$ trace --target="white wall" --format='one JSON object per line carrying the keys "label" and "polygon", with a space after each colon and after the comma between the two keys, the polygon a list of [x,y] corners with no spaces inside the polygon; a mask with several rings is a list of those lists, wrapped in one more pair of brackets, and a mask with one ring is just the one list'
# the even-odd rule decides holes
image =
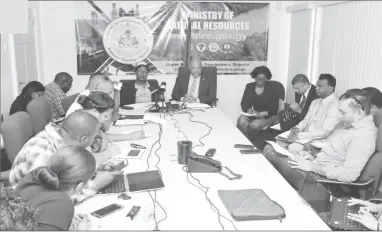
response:
{"label": "white wall", "polygon": [[[297,2],[286,9],[293,15],[300,15],[306,12],[311,12],[312,18],[311,27],[302,27],[297,31],[291,30],[290,34],[291,38],[309,35],[310,39],[309,43],[310,49],[309,61],[302,61],[300,69],[306,69],[308,76],[314,84],[321,73],[330,73],[336,77],[337,83],[336,94],[339,95],[351,88],[360,88],[372,86],[382,90],[382,45],[381,41],[382,35],[381,25],[382,19],[382,3],[370,1],[336,1],[316,2]],[[295,22],[291,20],[291,29],[302,22]],[[290,49],[290,57],[294,51]]]}
{"label": "white wall", "polygon": [[16,83],[15,84],[16,77],[13,69],[11,68],[13,64],[12,61],[12,44],[10,39],[11,35],[7,34],[1,34],[1,114],[3,114],[4,118],[9,115],[10,106],[17,95],[17,87],[15,87]]}
{"label": "white wall", "polygon": [[[74,3],[70,1],[40,1],[38,5],[40,38],[41,56],[41,71],[42,82],[46,84],[52,81],[56,73],[63,71],[70,73],[74,78],[74,83],[72,89],[68,94],[76,93],[83,90],[88,80],[88,76],[81,76],[77,75],[76,59],[76,44],[75,33],[74,10]],[[282,82],[285,87],[287,72],[288,47],[289,39],[289,16],[285,11],[286,2],[270,2],[269,27],[268,67],[271,69],[274,79]],[[251,81],[250,76],[226,75],[218,76],[218,91],[217,96],[220,100],[218,105],[234,124],[240,113],[240,102],[246,84]],[[175,81],[175,75],[154,76],[159,82],[166,81],[168,87],[167,90],[170,94]],[[121,78],[119,77],[112,77],[115,79]],[[130,76],[123,79],[131,78]]]}

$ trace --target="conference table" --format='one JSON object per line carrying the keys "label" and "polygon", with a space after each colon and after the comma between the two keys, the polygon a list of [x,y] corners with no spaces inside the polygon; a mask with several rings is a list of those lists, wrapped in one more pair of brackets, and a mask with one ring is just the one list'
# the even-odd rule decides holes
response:
{"label": "conference table", "polygon": [[[327,226],[309,205],[289,184],[267,160],[262,154],[241,154],[234,144],[252,144],[222,112],[219,108],[210,108],[206,109],[185,110],[185,112],[176,112],[172,115],[167,115],[160,134],[160,124],[150,123],[144,124],[143,129],[152,136],[136,141],[126,141],[113,143],[125,155],[131,148],[130,143],[137,143],[148,147],[139,159],[129,159],[129,165],[124,169],[125,173],[131,173],[149,170],[160,170],[165,187],[156,191],[132,193],[127,194],[133,198],[129,200],[117,199],[118,194],[108,195],[97,195],[86,200],[75,207],[76,213],[88,213],[94,230],[152,230],[156,229],[165,230],[311,230],[331,230]],[[261,189],[274,201],[280,204],[286,212],[286,217],[282,221],[274,220],[235,221],[228,212],[218,196],[218,190],[236,190],[239,189]],[[193,142],[193,146],[202,145],[199,140],[202,136],[201,141],[206,145],[194,147],[193,151],[203,156],[210,147],[217,150],[213,158],[219,161],[236,173],[243,175],[242,179],[232,180],[216,173],[199,173],[187,174],[177,160],[177,142],[181,140],[188,140]],[[118,203],[125,208],[100,219],[89,215],[90,213],[112,203]],[[123,133],[142,127],[137,125],[124,127],[111,127],[111,133]],[[133,206],[141,206],[140,211],[133,220],[126,216]],[[129,110],[129,114],[143,114],[147,108]],[[214,212],[214,207],[218,209],[219,213]],[[209,199],[214,206],[209,204]],[[206,123],[208,127],[200,122]]]}

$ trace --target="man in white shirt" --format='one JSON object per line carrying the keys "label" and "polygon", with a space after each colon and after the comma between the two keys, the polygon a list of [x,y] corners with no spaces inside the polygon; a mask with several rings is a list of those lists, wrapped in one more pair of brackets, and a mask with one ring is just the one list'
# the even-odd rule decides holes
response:
{"label": "man in white shirt", "polygon": [[193,103],[198,102],[212,105],[212,104],[216,99],[217,73],[216,68],[212,67],[203,67],[200,58],[196,57],[190,61],[189,69],[185,67],[180,67],[179,71],[174,88],[173,87],[172,98],[173,100],[180,101],[187,103]]}
{"label": "man in white shirt", "polygon": [[331,74],[321,74],[316,85],[316,93],[319,98],[313,101],[310,106],[306,116],[304,118],[297,126],[291,129],[287,142],[291,143],[288,147],[289,151],[295,154],[303,149],[303,143],[312,141],[313,140],[326,138],[334,129],[341,120],[341,114],[338,108],[339,100],[334,94],[336,80]]}

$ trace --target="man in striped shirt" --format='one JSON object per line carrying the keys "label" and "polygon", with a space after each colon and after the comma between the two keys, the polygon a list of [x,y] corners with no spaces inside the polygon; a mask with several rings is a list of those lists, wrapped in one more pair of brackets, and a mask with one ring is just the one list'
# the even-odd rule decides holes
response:
{"label": "man in striped shirt", "polygon": [[47,97],[52,108],[52,119],[57,119],[65,115],[65,112],[62,105],[62,100],[66,98],[66,94],[70,89],[72,85],[73,79],[71,75],[65,72],[59,72],[55,77],[54,81],[45,86],[45,96]]}

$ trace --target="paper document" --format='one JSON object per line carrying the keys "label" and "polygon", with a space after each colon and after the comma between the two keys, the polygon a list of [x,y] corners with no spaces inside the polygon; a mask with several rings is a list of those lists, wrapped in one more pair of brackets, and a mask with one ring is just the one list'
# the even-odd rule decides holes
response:
{"label": "paper document", "polygon": [[254,117],[257,115],[255,114],[251,114],[243,112],[240,113],[243,115],[249,117]]}
{"label": "paper document", "polygon": [[[134,130],[124,131],[123,134],[129,134],[142,130],[140,129],[136,129]],[[153,136],[145,131],[145,138],[149,137]]]}
{"label": "paper document", "polygon": [[281,130],[280,123],[277,124],[272,126],[271,128],[277,130]]}
{"label": "paper document", "polygon": [[97,153],[93,153],[94,156],[96,160],[97,165],[98,164],[103,163],[107,160],[114,156],[117,156],[121,154],[121,152],[119,148],[114,144],[110,146],[105,150],[105,151]]}
{"label": "paper document", "polygon": [[156,103],[152,102],[148,102],[144,103],[138,103],[125,105],[125,106],[129,106],[135,109],[142,108],[154,105]]}
{"label": "paper document", "polygon": [[144,116],[144,120],[147,121],[149,121],[155,123],[164,125],[165,124],[165,120],[159,117],[152,114],[145,114]]}
{"label": "paper document", "polygon": [[276,152],[289,157],[293,157],[295,156],[286,149],[282,147],[278,144],[272,141],[265,141],[268,143],[274,148]]}
{"label": "paper document", "polygon": [[198,103],[186,103],[187,107],[190,108],[211,108],[211,106],[207,105],[208,104]]}
{"label": "paper document", "polygon": [[115,124],[115,126],[121,126],[138,125],[143,125],[145,124],[145,120],[143,119],[126,119],[122,120],[117,120]]}
{"label": "paper document", "polygon": [[[286,131],[281,134],[277,136],[276,135],[276,139],[280,140],[287,141],[287,139],[290,133],[290,131]],[[298,143],[303,144],[303,145],[310,142],[312,140],[308,139],[299,139],[294,142]]]}

